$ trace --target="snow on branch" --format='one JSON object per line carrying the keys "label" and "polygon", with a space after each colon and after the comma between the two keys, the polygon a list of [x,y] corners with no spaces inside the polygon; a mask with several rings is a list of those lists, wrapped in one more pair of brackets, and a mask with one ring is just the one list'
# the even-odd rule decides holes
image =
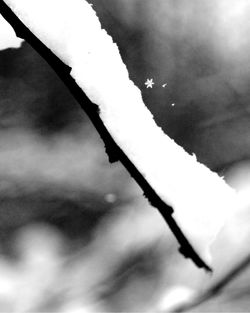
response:
{"label": "snow on branch", "polygon": [[[101,25],[97,16],[91,5],[84,0],[0,0],[0,12],[13,27],[18,35],[28,41],[48,62],[54,68],[93,121],[100,134],[114,151],[115,158],[119,159],[123,163],[143,189],[152,204],[156,206],[164,217],[181,245],[181,251],[199,266],[208,269],[211,262],[209,254],[209,246],[222,226],[226,217],[236,207],[236,193],[220,177],[198,162],[195,157],[188,154],[169,137],[157,126],[152,115],[143,102],[140,91],[129,78],[128,71],[122,60],[117,46]],[[83,104],[84,92],[94,104]],[[94,103],[98,105],[99,115],[97,113]],[[173,207],[174,211],[171,216],[172,211],[168,205]],[[19,21],[17,17],[25,24],[27,28]],[[61,63],[55,55],[63,61]]]}
{"label": "snow on branch", "polygon": [[16,37],[14,32],[12,28],[6,21],[2,16],[0,13],[0,50],[2,50],[10,48],[18,48],[20,47],[23,40],[20,39]]}

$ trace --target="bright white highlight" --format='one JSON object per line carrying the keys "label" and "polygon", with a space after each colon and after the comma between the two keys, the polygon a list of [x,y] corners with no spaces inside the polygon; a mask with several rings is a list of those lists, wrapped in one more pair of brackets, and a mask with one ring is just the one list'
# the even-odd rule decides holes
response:
{"label": "bright white highlight", "polygon": [[152,88],[155,83],[154,84],[152,77],[151,79],[147,79],[145,83],[147,89],[148,88]]}
{"label": "bright white highlight", "polygon": [[68,65],[73,68],[71,74],[90,99],[99,106],[101,113],[101,118],[117,143],[148,181],[162,199],[175,209],[174,217],[188,239],[199,254],[208,262],[209,260],[208,247],[223,224],[226,216],[236,206],[236,193],[216,174],[203,165],[197,162],[196,158],[188,154],[170,138],[156,125],[152,115],[144,105],[140,91],[129,78],[128,72],[121,59],[118,48],[113,42],[111,37],[103,30],[93,8],[85,0],[18,0],[7,0],[5,1],[26,25],[57,55]]}
{"label": "bright white highlight", "polygon": [[16,36],[14,31],[12,28],[5,20],[0,13],[0,50],[3,50],[9,48],[18,48],[20,47],[23,40],[17,37]]}
{"label": "bright white highlight", "polygon": [[161,311],[166,311],[170,312],[174,310],[175,307],[180,305],[181,304],[191,300],[195,293],[195,290],[192,289],[185,286],[181,286],[176,285],[178,286],[174,286],[166,292],[166,293],[162,298],[159,305],[158,310]]}
{"label": "bright white highlight", "polygon": [[248,0],[239,0],[235,1],[231,0],[222,0],[217,3],[216,17],[217,23],[218,35],[221,37],[220,40],[221,41],[223,50],[228,49],[232,52],[242,54],[242,50],[244,51],[246,47],[249,43],[248,35],[250,30],[249,15],[250,17],[250,4]]}

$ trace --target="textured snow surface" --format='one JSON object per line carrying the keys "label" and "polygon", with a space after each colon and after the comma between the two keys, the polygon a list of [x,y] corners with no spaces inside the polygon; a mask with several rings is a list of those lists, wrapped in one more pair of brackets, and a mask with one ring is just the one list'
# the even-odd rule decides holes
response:
{"label": "textured snow surface", "polygon": [[198,162],[195,157],[188,154],[170,138],[156,125],[152,115],[143,102],[140,91],[129,78],[129,74],[120,56],[118,48],[109,35],[103,30],[94,10],[85,0],[6,0],[5,1],[38,38],[42,40],[53,52],[72,68],[71,75],[91,100],[99,106],[102,120],[117,143],[148,181],[157,193],[163,200],[174,208],[174,217],[188,239],[195,249],[206,261],[210,263],[208,249],[210,244],[223,224],[225,219],[237,205],[236,192],[225,183],[223,179]]}

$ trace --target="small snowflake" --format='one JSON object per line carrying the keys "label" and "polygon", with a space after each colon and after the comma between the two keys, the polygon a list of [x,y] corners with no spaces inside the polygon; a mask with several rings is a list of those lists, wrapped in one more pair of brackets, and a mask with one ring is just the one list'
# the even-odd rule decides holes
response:
{"label": "small snowflake", "polygon": [[175,106],[175,103],[170,104],[173,106]]}
{"label": "small snowflake", "polygon": [[152,88],[155,83],[154,84],[152,77],[151,79],[147,79],[147,82],[146,80],[145,84],[147,87],[148,88]]}
{"label": "small snowflake", "polygon": [[167,83],[164,83],[162,86],[164,89],[167,85]]}

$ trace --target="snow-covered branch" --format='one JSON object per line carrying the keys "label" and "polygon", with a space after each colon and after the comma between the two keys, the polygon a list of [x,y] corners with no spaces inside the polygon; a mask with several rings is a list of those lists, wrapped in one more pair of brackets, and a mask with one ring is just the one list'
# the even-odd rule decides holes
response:
{"label": "snow-covered branch", "polygon": [[[110,141],[116,156],[128,169],[141,186],[153,205],[157,206],[182,246],[182,252],[193,259],[197,265],[210,269],[205,262],[210,263],[209,247],[223,224],[226,217],[236,206],[236,193],[219,176],[197,161],[195,156],[189,155],[157,126],[152,115],[143,102],[140,91],[129,78],[129,74],[120,56],[118,48],[112,39],[102,27],[95,12],[90,4],[83,0],[42,0],[38,1],[28,0],[0,0],[0,10],[3,15],[14,28],[17,34],[29,42],[54,67],[80,103],[85,93],[92,102],[98,105],[99,117],[94,105],[82,104],[85,109],[94,122],[100,134]],[[18,17],[30,30],[34,36],[20,23],[5,4],[5,2]],[[53,57],[53,53],[67,65],[65,66]],[[174,210],[173,217],[167,205],[173,206]],[[35,37],[51,50],[47,50]]]}

